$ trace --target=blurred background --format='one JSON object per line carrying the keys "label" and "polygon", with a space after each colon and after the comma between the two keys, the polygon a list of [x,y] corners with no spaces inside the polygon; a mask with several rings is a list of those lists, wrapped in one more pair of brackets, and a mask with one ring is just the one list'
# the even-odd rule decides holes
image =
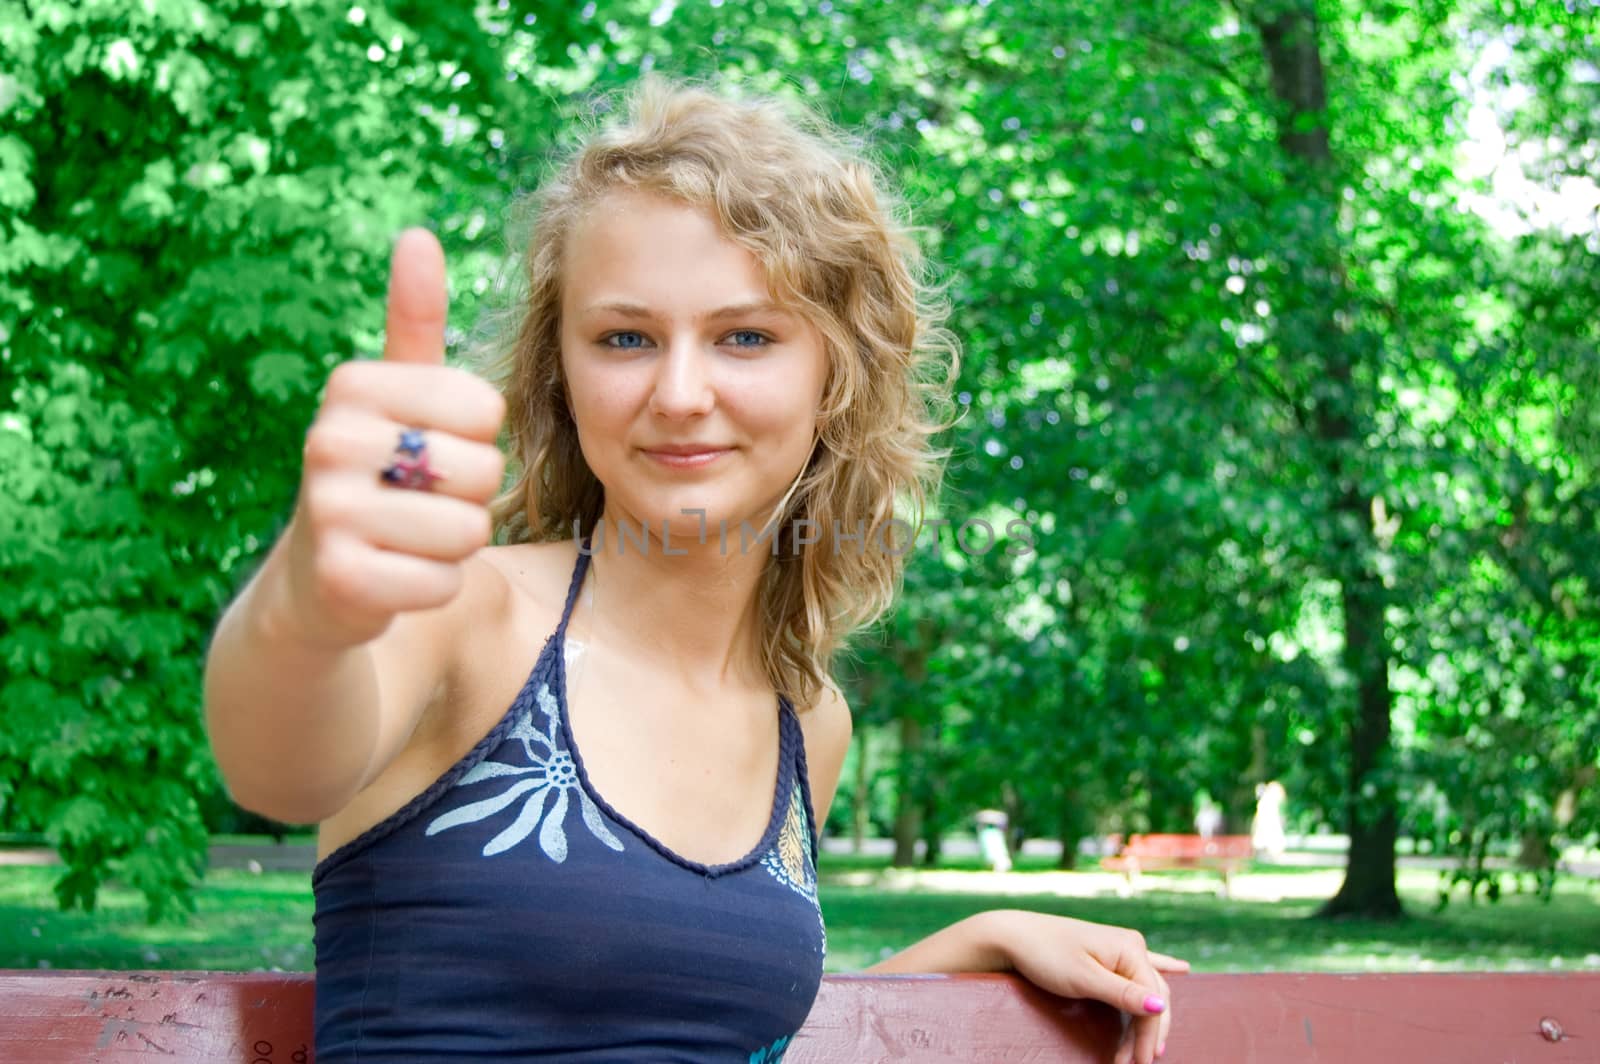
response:
{"label": "blurred background", "polygon": [[[1593,0],[872,0],[643,0],[437,4],[410,0],[0,0],[0,833],[3,966],[146,963],[309,966],[304,830],[258,821],[223,794],[202,734],[199,675],[211,627],[288,519],[303,435],[331,367],[379,351],[389,241],[419,222],[441,234],[451,263],[453,352],[466,353],[518,245],[511,203],[536,185],[598,96],[653,70],[795,95],[855,133],[903,190],[966,347],[942,520],[911,553],[902,607],[840,663],[857,735],[828,827],[839,892],[858,869],[881,891],[892,867],[978,867],[973,816],[1000,811],[1017,875],[1096,867],[1116,836],[1160,832],[1249,834],[1261,787],[1281,783],[1284,845],[1326,872],[1287,914],[1379,920],[1522,890],[1536,908],[1507,935],[1549,934],[1564,964],[1600,966],[1594,845],[1600,837],[1600,187],[1600,4]],[[93,938],[92,908],[182,920],[230,870],[267,879],[289,867],[273,902],[245,892],[221,909],[277,913],[285,942],[256,954],[174,954],[128,929],[120,947],[55,954],[61,938]],[[1265,966],[1271,959],[1240,946],[1228,963]]]}

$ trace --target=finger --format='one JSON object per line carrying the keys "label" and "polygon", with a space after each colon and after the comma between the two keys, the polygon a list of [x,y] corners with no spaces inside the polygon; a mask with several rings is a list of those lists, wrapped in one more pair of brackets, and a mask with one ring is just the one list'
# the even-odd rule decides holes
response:
{"label": "finger", "polygon": [[1159,976],[1151,970],[1137,982],[1102,968],[1089,984],[1086,995],[1108,1003],[1131,1015],[1131,1021],[1125,1032],[1130,1050],[1125,1057],[1119,1053],[1117,1064],[1149,1064],[1153,1060],[1158,1038],[1159,1017],[1167,1008],[1166,999],[1159,989]]}
{"label": "finger", "polygon": [[1186,974],[1190,969],[1190,962],[1150,950],[1148,957],[1153,967],[1160,972]]}
{"label": "finger", "polygon": [[1156,1016],[1134,1017],[1131,1026],[1133,1036],[1131,1058],[1135,1064],[1153,1064],[1160,1035],[1159,1027],[1160,1017]]}
{"label": "finger", "polygon": [[427,492],[483,504],[497,495],[502,485],[505,462],[503,454],[493,445],[466,440],[443,431],[423,431],[421,437],[424,447],[420,456],[402,453],[400,445],[405,426],[361,411],[344,411],[318,419],[307,436],[304,459],[308,472],[348,474],[359,497],[367,486],[380,486],[388,493],[397,489],[382,482],[382,472],[396,461],[425,459],[429,469],[443,477],[431,484]]}
{"label": "finger", "polygon": [[1159,1021],[1156,1048],[1156,1055],[1158,1059],[1164,1056],[1166,1043],[1174,1021],[1174,1007],[1169,985],[1158,971],[1152,975],[1159,986],[1161,994],[1169,1006],[1160,1014]]}
{"label": "finger", "polygon": [[1137,985],[1156,987],[1156,992],[1149,996],[1160,1000],[1163,1007],[1157,1011],[1148,1007],[1152,1002],[1147,999],[1145,1016],[1135,1015],[1130,1024],[1132,1039],[1132,1049],[1131,1058],[1134,1064],[1152,1064],[1163,1036],[1163,1024],[1166,1020],[1169,1009],[1167,1002],[1165,981],[1153,969],[1138,973]]}
{"label": "finger", "polygon": [[324,543],[324,586],[344,608],[387,614],[433,608],[447,602],[459,591],[462,581],[462,565],[405,554],[374,549],[350,536],[336,536]]}
{"label": "finger", "polygon": [[488,544],[492,530],[490,516],[483,506],[424,492],[379,486],[363,497],[359,492],[351,492],[359,501],[351,502],[342,526],[370,545],[381,550],[445,562],[460,562]]}
{"label": "finger", "polygon": [[388,293],[384,356],[385,361],[443,364],[444,340],[448,303],[444,257],[439,241],[426,229],[410,228],[400,235],[393,248]]}
{"label": "finger", "polygon": [[1166,1000],[1155,986],[1153,978],[1149,983],[1134,981],[1102,967],[1093,978],[1087,990],[1087,996],[1103,1001],[1135,1017],[1155,1016],[1166,1010]]}
{"label": "finger", "polygon": [[399,425],[443,430],[457,436],[496,445],[505,413],[505,400],[491,384],[465,370],[443,366],[351,360],[335,368],[328,381],[323,401],[323,409],[380,414]]}

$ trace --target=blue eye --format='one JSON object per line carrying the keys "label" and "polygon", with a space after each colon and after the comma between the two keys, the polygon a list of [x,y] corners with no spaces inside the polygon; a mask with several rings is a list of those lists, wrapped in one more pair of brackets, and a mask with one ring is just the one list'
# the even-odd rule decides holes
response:
{"label": "blue eye", "polygon": [[634,331],[622,331],[605,336],[602,340],[603,345],[615,348],[628,350],[641,348],[646,345],[646,340],[641,333]]}
{"label": "blue eye", "polygon": [[728,339],[733,345],[739,347],[755,347],[764,346],[772,341],[764,334],[755,330],[743,329],[730,333]]}

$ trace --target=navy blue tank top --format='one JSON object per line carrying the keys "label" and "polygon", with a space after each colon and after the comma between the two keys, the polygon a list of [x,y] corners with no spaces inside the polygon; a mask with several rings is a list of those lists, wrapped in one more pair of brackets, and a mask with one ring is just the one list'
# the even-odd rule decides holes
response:
{"label": "navy blue tank top", "polygon": [[496,726],[438,780],[400,810],[324,859],[315,869],[316,1057],[319,1063],[555,1059],[575,1061],[724,1061],[751,1064],[778,1061],[811,1008],[820,984],[826,943],[816,884],[817,841],[798,717],[786,698],[778,697],[781,753],[767,830],[756,848],[737,862],[709,866],[680,857],[611,807],[590,783],[571,735],[566,705],[566,628],[589,561],[580,551],[558,628],[545,645],[526,683]]}

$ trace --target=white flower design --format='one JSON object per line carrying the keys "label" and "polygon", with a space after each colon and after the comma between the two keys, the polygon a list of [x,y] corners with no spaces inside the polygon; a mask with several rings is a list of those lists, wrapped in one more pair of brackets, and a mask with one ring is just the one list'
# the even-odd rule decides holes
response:
{"label": "white flower design", "polygon": [[[485,759],[465,774],[454,787],[464,787],[503,777],[529,777],[515,782],[495,796],[462,805],[435,818],[425,829],[428,836],[462,825],[483,821],[526,796],[517,818],[482,847],[484,857],[500,854],[522,842],[538,828],[538,843],[545,854],[558,863],[566,859],[568,848],[564,824],[571,795],[575,795],[586,826],[597,839],[616,852],[625,847],[605,824],[596,805],[581,786],[574,758],[558,742],[559,708],[546,683],[536,693],[536,702],[547,724],[544,731],[535,726],[531,707],[517,717],[507,736],[520,742],[529,763],[523,766]],[[536,743],[548,753],[542,756],[534,749]],[[554,800],[546,815],[546,805],[553,794]]]}

